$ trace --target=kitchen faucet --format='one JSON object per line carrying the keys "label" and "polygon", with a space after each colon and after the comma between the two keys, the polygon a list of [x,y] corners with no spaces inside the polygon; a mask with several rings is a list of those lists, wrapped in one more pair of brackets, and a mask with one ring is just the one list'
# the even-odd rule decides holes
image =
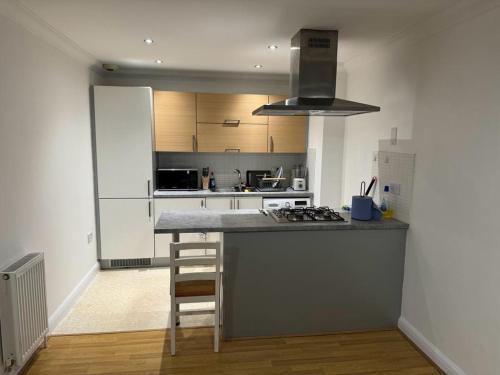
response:
{"label": "kitchen faucet", "polygon": [[238,184],[239,185],[235,186],[236,190],[240,192],[243,191],[244,184],[243,184],[241,175],[241,171],[239,169],[235,169],[234,168],[233,173],[236,173],[238,176]]}

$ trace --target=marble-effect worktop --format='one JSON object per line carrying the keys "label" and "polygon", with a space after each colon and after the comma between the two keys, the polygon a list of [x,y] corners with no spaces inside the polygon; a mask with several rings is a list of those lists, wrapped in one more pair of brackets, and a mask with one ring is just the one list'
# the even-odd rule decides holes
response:
{"label": "marble-effect worktop", "polygon": [[261,211],[256,209],[250,210],[219,210],[197,209],[195,210],[173,210],[163,211],[155,226],[155,233],[187,233],[210,232],[261,232],[284,231],[314,231],[337,230],[374,230],[397,229],[407,229],[409,225],[400,221],[392,219],[377,221],[364,221],[352,220],[347,212],[340,215],[347,221],[343,222],[303,222],[277,223],[272,217],[264,215]]}

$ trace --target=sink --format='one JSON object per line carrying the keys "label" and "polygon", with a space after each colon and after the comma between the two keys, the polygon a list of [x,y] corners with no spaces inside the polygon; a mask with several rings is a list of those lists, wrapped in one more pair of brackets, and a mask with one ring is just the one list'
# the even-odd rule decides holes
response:
{"label": "sink", "polygon": [[233,188],[218,188],[220,189],[216,189],[215,192],[225,193],[230,192],[235,192],[235,189]]}

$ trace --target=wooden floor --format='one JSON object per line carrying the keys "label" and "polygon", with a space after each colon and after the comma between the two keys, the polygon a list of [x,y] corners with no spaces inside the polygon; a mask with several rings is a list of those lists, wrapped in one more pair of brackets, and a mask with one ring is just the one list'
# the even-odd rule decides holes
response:
{"label": "wooden floor", "polygon": [[177,355],[172,358],[169,353],[168,334],[164,331],[155,331],[128,333],[50,337],[47,349],[40,350],[25,373],[29,375],[46,374],[68,375],[73,374],[140,374],[144,375],[163,374],[225,374],[248,375],[285,374],[361,374],[365,375],[396,374],[416,375],[425,374],[441,374],[407,340],[398,330],[315,336],[241,340],[221,343],[221,353],[212,353],[213,328],[178,329]]}

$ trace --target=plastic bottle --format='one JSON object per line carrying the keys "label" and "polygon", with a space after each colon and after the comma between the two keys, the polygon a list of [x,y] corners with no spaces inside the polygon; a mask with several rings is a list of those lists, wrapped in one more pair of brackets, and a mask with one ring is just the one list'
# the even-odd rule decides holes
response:
{"label": "plastic bottle", "polygon": [[214,172],[211,172],[209,182],[209,188],[213,193],[216,189],[216,182],[215,177],[213,173]]}
{"label": "plastic bottle", "polygon": [[388,219],[393,217],[393,209],[391,206],[389,199],[389,192],[390,190],[388,185],[386,185],[383,192],[382,199],[380,207],[381,210],[384,218]]}

